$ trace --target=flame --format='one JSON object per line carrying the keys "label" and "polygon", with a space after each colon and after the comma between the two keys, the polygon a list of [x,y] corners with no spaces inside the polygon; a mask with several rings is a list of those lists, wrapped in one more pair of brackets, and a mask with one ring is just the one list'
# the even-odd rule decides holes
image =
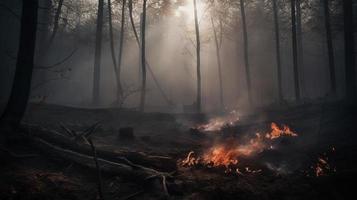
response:
{"label": "flame", "polygon": [[274,139],[278,138],[282,136],[290,136],[294,137],[298,136],[297,134],[292,131],[291,130],[289,126],[283,125],[283,126],[282,130],[275,122],[271,123],[271,132],[266,134],[266,138],[270,139]]}
{"label": "flame", "polygon": [[223,128],[227,126],[232,126],[236,124],[239,120],[238,112],[234,110],[230,112],[229,115],[221,117],[217,117],[209,120],[210,121],[206,124],[199,125],[196,127],[198,130],[205,131],[221,131],[222,129]]}
{"label": "flame", "polygon": [[[239,174],[243,173],[238,169],[239,159],[245,157],[251,156],[259,153],[267,149],[273,149],[273,147],[268,141],[278,138],[282,136],[290,136],[294,137],[299,136],[287,126],[285,124],[281,130],[276,123],[271,123],[271,128],[270,132],[266,133],[264,138],[260,133],[256,133],[254,137],[244,143],[239,143],[235,138],[231,138],[222,143],[215,145],[207,150],[200,156],[195,157],[193,151],[190,152],[184,160],[182,160],[181,165],[191,167],[199,164],[199,163],[209,167],[220,167],[222,166],[226,168],[226,172],[230,172],[235,171]],[[216,119],[215,123],[208,124],[205,126],[206,130],[216,128],[218,123]],[[250,170],[249,168],[245,168],[246,173],[259,173],[261,170]]]}

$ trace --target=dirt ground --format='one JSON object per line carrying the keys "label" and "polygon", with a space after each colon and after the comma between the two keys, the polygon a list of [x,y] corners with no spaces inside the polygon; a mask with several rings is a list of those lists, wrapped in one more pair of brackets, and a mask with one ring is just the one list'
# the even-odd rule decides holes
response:
{"label": "dirt ground", "polygon": [[[283,139],[276,142],[280,151],[266,151],[242,161],[247,168],[260,169],[260,173],[225,173],[223,169],[200,166],[184,167],[179,164],[190,151],[200,152],[225,136],[214,133],[202,133],[189,130],[192,126],[203,123],[219,114],[206,115],[149,113],[144,114],[130,110],[104,109],[84,109],[50,105],[31,104],[23,121],[25,123],[36,124],[61,132],[60,123],[74,130],[84,130],[98,121],[102,126],[93,134],[93,140],[98,148],[113,151],[123,149],[148,153],[152,155],[169,156],[178,161],[178,168],[173,177],[168,182],[169,197],[165,196],[159,181],[148,182],[137,180],[129,180],[116,175],[104,174],[103,185],[105,199],[269,199],[352,199],[348,197],[353,193],[353,184],[356,177],[357,137],[354,125],[357,120],[357,108],[341,103],[317,103],[290,107],[259,109],[241,114],[239,122],[230,128],[230,134],[238,138],[267,130],[271,122],[289,125],[299,136],[293,140]],[[1,150],[0,199],[98,199],[96,173],[73,163],[56,158],[50,158],[36,148],[19,141],[13,141]],[[321,156],[328,158],[331,169],[322,176],[316,177],[314,167]],[[118,130],[122,127],[134,127],[135,140],[123,140],[118,137]]]}

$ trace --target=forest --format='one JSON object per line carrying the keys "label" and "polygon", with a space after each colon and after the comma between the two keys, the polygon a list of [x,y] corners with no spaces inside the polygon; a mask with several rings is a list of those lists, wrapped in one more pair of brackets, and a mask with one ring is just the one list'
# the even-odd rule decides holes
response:
{"label": "forest", "polygon": [[0,0],[0,199],[8,200],[25,199],[96,199],[100,200],[121,199],[178,199],[193,200],[234,199],[254,200],[261,199],[351,199],[354,195],[354,187],[357,176],[357,132],[353,126],[357,121],[357,104],[356,71],[357,1],[351,0]]}

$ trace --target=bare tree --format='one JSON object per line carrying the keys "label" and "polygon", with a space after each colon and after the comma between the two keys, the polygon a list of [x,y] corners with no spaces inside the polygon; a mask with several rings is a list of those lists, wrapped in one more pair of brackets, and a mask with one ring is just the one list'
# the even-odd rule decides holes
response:
{"label": "bare tree", "polygon": [[297,55],[298,63],[299,75],[300,91],[300,95],[303,95],[304,89],[305,91],[304,78],[304,60],[303,41],[302,21],[302,11],[301,7],[302,5],[301,1],[303,0],[296,0],[296,19],[297,39]]}
{"label": "bare tree", "polygon": [[330,79],[330,87],[331,93],[335,95],[336,93],[336,81],[335,68],[334,49],[332,38],[331,28],[330,19],[330,15],[329,0],[322,0],[323,5],[324,9],[324,19],[325,23],[326,39],[328,54],[329,67]]}
{"label": "bare tree", "polygon": [[201,48],[200,41],[200,34],[198,18],[197,5],[197,0],[195,0],[193,1],[194,7],[194,16],[195,24],[196,42],[196,54],[197,60],[196,58],[197,64],[197,95],[196,99],[197,111],[199,114],[201,111],[201,92],[202,94],[201,87],[201,71],[200,67],[201,63],[200,56],[200,46]]}
{"label": "bare tree", "polygon": [[1,122],[3,127],[14,128],[18,126],[22,118],[26,108],[30,92],[32,73],[34,66],[34,60],[36,37],[37,26],[38,8],[38,0],[27,0],[22,2],[21,28],[20,35],[20,39],[17,58],[16,69],[10,97],[5,110],[1,118]]}
{"label": "bare tree", "polygon": [[99,101],[100,79],[100,74],[101,54],[102,39],[103,21],[103,14],[104,0],[98,0],[97,22],[96,34],[95,49],[94,67],[93,82],[93,103],[94,105],[98,105]]}
{"label": "bare tree", "polygon": [[248,95],[248,100],[250,105],[252,105],[252,101],[251,86],[250,67],[249,63],[248,44],[247,28],[246,24],[246,20],[245,9],[244,0],[240,0],[241,18],[242,22],[242,26],[244,45],[244,59],[246,74],[247,87]]}
{"label": "bare tree", "polygon": [[146,48],[145,40],[146,22],[146,12],[147,0],[143,0],[143,14],[142,23],[141,42],[141,56],[142,74],[142,79],[140,105],[140,111],[143,112],[145,108],[146,90],[146,62],[145,64],[146,59],[146,55],[145,46]]}
{"label": "bare tree", "polygon": [[123,0],[122,2],[121,19],[121,28],[120,33],[119,46],[118,63],[118,68],[117,66],[118,72],[119,83],[118,88],[119,86],[118,91],[119,95],[122,96],[123,93],[120,81],[121,80],[120,76],[121,76],[122,56],[123,52],[124,36],[125,30],[125,12],[126,0]]}
{"label": "bare tree", "polygon": [[117,104],[120,100],[122,92],[122,90],[119,73],[117,68],[117,64],[115,52],[114,45],[113,29],[112,22],[112,13],[111,0],[108,0],[108,8],[109,26],[109,34],[110,42],[111,54],[113,65],[116,81],[117,88],[116,95],[116,102]]}
{"label": "bare tree", "polygon": [[280,45],[280,36],[279,19],[279,15],[277,5],[277,0],[273,0],[273,7],[275,30],[275,35],[276,49],[276,53],[277,71],[277,79],[278,91],[278,95],[279,103],[281,104],[283,100],[282,85],[282,81],[281,64]]}
{"label": "bare tree", "polygon": [[345,56],[345,62],[346,84],[346,96],[348,100],[352,101],[356,100],[356,82],[355,63],[355,50],[354,43],[355,45],[354,36],[353,11],[353,0],[343,0],[344,20],[344,24]]}
{"label": "bare tree", "polygon": [[[220,52],[220,45],[221,45],[218,38],[216,28],[214,24],[213,18],[211,16],[211,22],[214,35],[215,46],[216,48],[216,53],[218,69],[219,85],[220,93],[220,110],[223,110],[224,108],[223,92],[222,75],[221,57]],[[222,35],[222,28],[220,31],[220,35]],[[221,26],[220,26],[221,28],[223,27]],[[221,22],[220,23],[221,25]]]}
{"label": "bare tree", "polygon": [[297,101],[301,100],[300,99],[300,94],[299,75],[298,67],[297,48],[297,37],[296,18],[296,10],[295,8],[296,4],[295,0],[291,0],[291,18],[292,36],[292,41],[293,59],[294,78],[295,90],[295,96]]}

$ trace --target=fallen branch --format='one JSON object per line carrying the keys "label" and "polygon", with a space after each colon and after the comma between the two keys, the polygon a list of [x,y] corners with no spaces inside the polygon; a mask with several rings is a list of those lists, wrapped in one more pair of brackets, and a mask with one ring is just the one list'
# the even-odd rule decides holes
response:
{"label": "fallen branch", "polygon": [[[121,157],[125,157],[129,161],[138,165],[144,166],[148,168],[154,168],[159,170],[169,172],[177,170],[176,162],[177,161],[169,157],[152,155],[148,155],[142,152],[122,150],[109,151],[96,148],[97,154],[99,158],[103,158],[109,161],[117,162],[122,161]],[[90,145],[83,142],[81,143],[75,142],[71,137],[62,134],[56,131],[46,129],[42,127],[34,125],[22,124],[20,130],[25,133],[31,138],[38,138],[48,142],[49,143],[56,144],[56,146],[66,149],[69,149],[76,152],[87,155],[92,155],[92,151]]]}

